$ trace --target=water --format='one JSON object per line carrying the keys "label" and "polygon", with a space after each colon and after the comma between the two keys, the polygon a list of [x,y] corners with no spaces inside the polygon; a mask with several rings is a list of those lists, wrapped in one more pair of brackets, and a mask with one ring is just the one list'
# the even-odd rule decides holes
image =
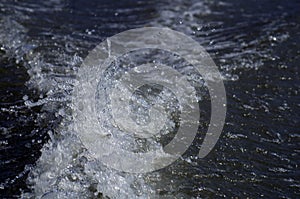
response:
{"label": "water", "polygon": [[[0,4],[0,64],[0,109],[0,139],[1,160],[0,190],[2,198],[22,197],[27,198],[173,198],[239,197],[296,198],[300,196],[299,161],[299,94],[300,90],[299,71],[300,56],[299,41],[299,14],[300,4],[296,1],[207,1],[130,1],[126,2],[94,1],[73,1],[53,0],[41,3],[3,0]],[[211,55],[222,73],[227,94],[227,117],[222,135],[213,151],[204,160],[196,157],[197,151],[203,137],[202,132],[182,158],[167,168],[148,174],[127,174],[113,170],[95,161],[80,143],[76,134],[71,128],[73,120],[72,90],[76,84],[76,74],[81,63],[90,50],[106,38],[122,31],[143,26],[167,27],[183,32],[198,41]],[[197,91],[202,94],[200,101],[202,119],[200,133],[207,128],[210,111],[209,106],[210,101],[206,90],[200,86]],[[134,149],[138,151],[148,150],[157,147],[162,140],[155,140],[149,143],[137,142]],[[168,54],[156,53],[151,55],[157,60],[167,60]],[[142,91],[136,97],[147,96],[152,100],[161,100]],[[149,101],[134,99],[131,103],[144,104]],[[173,60],[176,66],[183,64],[182,60]],[[136,55],[134,60],[144,59]],[[110,82],[103,82],[102,86],[107,86]],[[166,102],[168,98],[163,97],[161,102]],[[151,52],[144,52],[145,58]],[[172,111],[176,117],[176,108]],[[131,62],[124,57],[124,62]],[[176,107],[176,100],[171,103]],[[175,126],[170,122],[170,128]]]}

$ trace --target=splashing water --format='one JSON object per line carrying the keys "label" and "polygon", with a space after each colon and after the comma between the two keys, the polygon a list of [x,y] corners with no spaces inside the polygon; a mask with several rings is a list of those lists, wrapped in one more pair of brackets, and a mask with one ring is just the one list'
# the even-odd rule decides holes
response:
{"label": "splashing water", "polygon": [[[100,5],[92,1],[86,5],[82,1],[74,2],[52,0],[42,3],[1,1],[0,6],[1,13],[0,48],[1,64],[6,66],[1,77],[7,82],[5,78],[12,77],[13,85],[1,84],[1,89],[8,87],[17,88],[1,95],[1,139],[0,143],[1,155],[1,164],[6,171],[1,178],[0,189],[6,191],[3,198],[21,195],[26,198],[183,198],[239,196],[258,197],[295,197],[299,192],[299,181],[296,177],[296,169],[299,164],[299,134],[295,127],[299,120],[299,116],[290,110],[299,108],[298,100],[299,92],[299,72],[295,65],[299,64],[299,53],[294,44],[298,42],[299,19],[294,15],[300,4],[294,3],[289,4],[266,2],[265,11],[257,5],[232,1],[228,2],[202,1],[131,2],[127,4],[104,2]],[[78,69],[88,52],[105,38],[128,29],[144,26],[165,26],[183,32],[196,40],[207,49],[217,63],[225,81],[228,98],[228,119],[221,140],[209,157],[203,160],[195,157],[198,147],[196,142],[182,158],[169,167],[156,172],[145,174],[131,174],[120,172],[106,166],[94,159],[82,144],[74,128],[74,117],[73,90],[77,83],[76,77]],[[177,127],[179,114],[178,102],[171,91],[156,85],[147,85],[139,88],[130,99],[132,118],[142,124],[149,122],[149,108],[154,104],[160,104],[168,113],[165,129],[152,140],[134,139],[111,126],[104,136],[114,136],[117,146],[138,152],[150,151],[168,143]],[[202,112],[203,118],[209,118],[210,112],[206,106],[210,102],[204,80],[192,71],[184,61],[167,52],[151,52],[146,50],[142,52],[135,52],[118,60],[98,86],[99,91],[112,87],[122,65],[132,65],[146,60],[150,62],[159,63],[165,61],[190,75],[189,80],[195,88]],[[201,144],[202,134],[207,128],[207,120],[203,120],[199,131],[200,136],[196,138]],[[99,121],[109,121],[111,116],[98,113]],[[103,100],[104,94],[99,92],[98,98]],[[87,130],[93,130],[92,123]],[[90,121],[87,114],[86,121]]]}

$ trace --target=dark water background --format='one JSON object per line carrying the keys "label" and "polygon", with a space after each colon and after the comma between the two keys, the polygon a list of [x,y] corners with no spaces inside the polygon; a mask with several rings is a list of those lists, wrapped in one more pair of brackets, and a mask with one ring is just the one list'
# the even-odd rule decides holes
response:
{"label": "dark water background", "polygon": [[0,110],[0,198],[9,198],[20,197],[21,192],[28,192],[32,190],[27,180],[29,172],[33,169],[42,152],[43,144],[49,141],[49,130],[59,133],[59,124],[64,117],[59,112],[66,104],[69,89],[58,90],[60,83],[74,79],[81,59],[85,57],[90,50],[107,37],[128,29],[147,26],[167,27],[183,32],[197,40],[212,56],[224,77],[228,103],[228,110],[225,127],[218,143],[213,151],[205,159],[186,158],[162,171],[164,184],[155,189],[160,196],[169,195],[180,198],[246,197],[255,198],[261,197],[270,198],[300,198],[300,172],[299,168],[300,140],[300,104],[299,100],[300,84],[299,72],[300,56],[300,1],[294,1],[178,1],[87,1],[79,0],[71,1],[55,0],[39,2],[35,1],[15,1],[1,0],[0,5]]}

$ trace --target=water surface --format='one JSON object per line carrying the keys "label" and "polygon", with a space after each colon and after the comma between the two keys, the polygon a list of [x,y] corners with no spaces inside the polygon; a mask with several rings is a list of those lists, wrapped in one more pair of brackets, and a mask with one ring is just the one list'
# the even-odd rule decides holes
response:
{"label": "water surface", "polygon": [[[300,106],[299,101],[300,84],[299,77],[300,52],[299,45],[300,4],[296,1],[178,1],[130,1],[122,2],[77,0],[73,1],[54,0],[38,3],[34,1],[11,1],[5,0],[0,2],[0,65],[0,141],[1,159],[0,192],[2,198],[16,198],[22,196],[26,198],[102,198],[189,198],[236,197],[297,198],[300,194],[299,163],[299,111]],[[91,49],[106,38],[123,31],[144,26],[168,27],[183,32],[197,41],[211,54],[223,76],[227,94],[227,114],[226,123],[220,139],[212,152],[204,159],[195,158],[209,120],[209,98],[204,88],[201,104],[203,119],[200,132],[193,145],[182,158],[172,165],[160,171],[145,175],[134,175],[121,173],[94,162],[69,127],[72,122],[72,91],[81,62]],[[163,59],[169,55],[159,53],[155,59]]]}

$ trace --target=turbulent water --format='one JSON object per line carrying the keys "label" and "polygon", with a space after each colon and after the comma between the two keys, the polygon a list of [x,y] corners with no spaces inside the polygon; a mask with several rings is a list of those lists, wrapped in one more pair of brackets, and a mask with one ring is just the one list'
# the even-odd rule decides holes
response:
{"label": "turbulent water", "polygon": [[[0,5],[0,110],[0,169],[0,198],[192,198],[237,197],[296,198],[300,197],[299,158],[300,160],[299,103],[300,81],[299,77],[300,51],[299,45],[300,39],[300,4],[296,1],[192,1],[128,1],[124,2],[75,0],[25,1],[1,0]],[[225,85],[227,97],[227,113],[226,122],[221,136],[217,144],[208,156],[202,159],[196,157],[209,123],[210,109],[210,100],[207,90],[197,76],[190,77],[196,84],[201,115],[199,131],[193,144],[181,158],[170,166],[155,172],[144,174],[130,174],[114,170],[95,160],[82,144],[74,128],[74,87],[76,87],[78,70],[87,54],[104,39],[126,30],[148,26],[167,27],[184,33],[199,42],[210,54],[221,72]],[[170,91],[155,85],[145,85],[131,100],[134,113],[140,106],[144,111],[133,116],[141,123],[147,121],[147,108],[152,104],[158,103],[170,107],[169,112],[175,118],[169,118],[165,131],[176,129],[178,113],[178,103]],[[120,62],[127,65],[140,62],[150,57],[154,60],[163,60],[185,70],[185,61],[176,58],[170,60],[171,55],[165,52],[153,52],[145,51],[132,53],[131,57],[123,57]],[[137,151],[146,151],[158,147],[169,139],[167,134],[164,140],[159,138],[146,142],[139,140],[132,140],[119,133],[115,135],[111,126],[111,131],[119,145],[124,148]],[[108,74],[99,85],[98,97],[104,94],[100,91],[110,87],[114,82],[113,74]],[[110,120],[107,114],[99,114],[100,121]],[[111,66],[112,71],[119,68]],[[148,92],[150,86],[154,92]]]}

